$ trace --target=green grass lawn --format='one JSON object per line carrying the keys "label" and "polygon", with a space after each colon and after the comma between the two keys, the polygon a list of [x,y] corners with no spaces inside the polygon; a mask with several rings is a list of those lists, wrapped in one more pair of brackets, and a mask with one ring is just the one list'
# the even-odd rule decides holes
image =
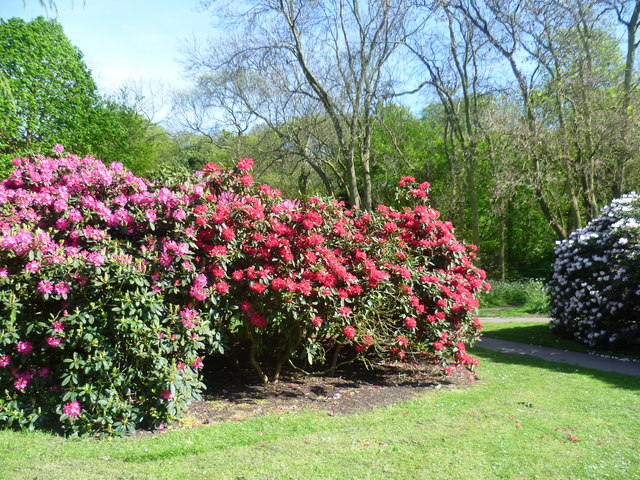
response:
{"label": "green grass lawn", "polygon": [[357,415],[339,416],[310,412],[276,415],[151,436],[100,441],[89,439],[64,439],[46,434],[0,431],[0,479],[130,480],[139,479],[421,479],[448,478],[485,479],[631,479],[640,472],[640,451],[637,440],[640,436],[640,383],[637,378],[585,369],[474,348],[481,361],[478,371],[479,381],[470,388],[434,390],[411,401]]}

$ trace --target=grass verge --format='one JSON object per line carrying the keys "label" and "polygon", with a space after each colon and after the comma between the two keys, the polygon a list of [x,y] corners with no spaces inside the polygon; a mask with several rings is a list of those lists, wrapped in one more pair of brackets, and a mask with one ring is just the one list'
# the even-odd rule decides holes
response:
{"label": "grass verge", "polygon": [[470,388],[434,390],[411,401],[357,415],[339,416],[308,412],[270,416],[148,437],[139,437],[102,441],[87,439],[63,439],[45,434],[0,431],[0,479],[130,480],[153,479],[403,479],[460,478],[473,479],[628,479],[640,472],[640,452],[637,448],[637,439],[640,435],[640,385],[636,378],[477,349],[473,350],[481,360],[478,382]]}
{"label": "grass verge", "polygon": [[479,316],[482,317],[541,317],[545,315],[544,313],[533,313],[528,311],[528,307],[521,305],[508,305],[504,306],[482,307],[479,310]]}
{"label": "grass verge", "polygon": [[549,311],[549,300],[544,282],[541,280],[530,279],[532,280],[514,281],[489,281],[492,286],[490,291],[482,294],[478,297],[482,308],[506,305],[517,305],[522,306],[522,310],[527,313],[544,313]]}

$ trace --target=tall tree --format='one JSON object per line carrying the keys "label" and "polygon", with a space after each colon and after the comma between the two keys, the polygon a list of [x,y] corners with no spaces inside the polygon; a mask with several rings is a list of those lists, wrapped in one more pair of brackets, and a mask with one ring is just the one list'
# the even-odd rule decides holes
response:
{"label": "tall tree", "polygon": [[487,92],[481,91],[483,79],[480,69],[486,49],[486,41],[480,36],[472,23],[464,16],[457,16],[450,5],[440,2],[429,2],[429,10],[436,13],[435,19],[445,26],[441,35],[416,35],[407,42],[408,48],[421,62],[426,72],[427,83],[436,93],[445,114],[445,130],[444,143],[450,166],[450,178],[452,189],[452,202],[458,203],[458,215],[454,218],[459,218],[464,214],[465,204],[470,208],[470,238],[477,246],[480,241],[480,219],[476,181],[476,167],[480,159],[479,145],[483,135],[480,124],[479,107],[481,96]]}
{"label": "tall tree", "polygon": [[611,172],[620,143],[616,146],[611,143],[620,124],[620,117],[615,105],[615,99],[619,92],[621,64],[616,44],[606,31],[601,2],[594,0],[508,0],[453,0],[453,7],[472,22],[481,34],[504,59],[514,78],[521,105],[522,127],[514,138],[526,155],[528,168],[528,181],[545,217],[559,238],[564,238],[594,216],[610,194],[604,191],[613,183]]}
{"label": "tall tree", "polygon": [[[194,71],[204,74],[219,72],[249,73],[264,78],[260,83],[285,101],[286,110],[279,109],[278,114],[286,113],[285,122],[297,116],[314,117],[328,124],[338,157],[337,164],[310,163],[311,167],[328,167],[345,186],[350,204],[372,208],[371,153],[373,114],[378,103],[392,95],[394,86],[389,69],[396,51],[408,33],[406,28],[410,5],[407,0],[386,0],[375,2],[356,0],[328,0],[323,2],[296,0],[261,0],[256,2],[245,2],[225,17],[227,26],[234,25],[230,40],[205,54],[197,50],[192,51],[190,62]],[[282,124],[280,120],[274,121],[272,104],[255,103],[250,95],[242,99],[257,116],[272,126]],[[228,2],[204,1],[206,7],[214,8],[217,15]],[[311,136],[307,136],[297,149],[303,154]],[[304,114],[300,116],[300,108],[304,108]]]}
{"label": "tall tree", "polygon": [[[634,93],[637,89],[636,54],[640,41],[637,37],[638,29],[640,25],[640,0],[609,0],[605,3],[614,11],[617,22],[623,26],[625,31],[625,58],[622,109],[624,121],[619,130],[621,139],[628,139],[637,129],[637,116],[633,107]],[[636,153],[632,142],[626,144],[624,140],[618,143],[622,146],[614,168],[614,179],[612,191],[613,197],[618,197],[628,188],[627,173],[628,167]],[[629,148],[625,149],[628,144]]]}
{"label": "tall tree", "polygon": [[70,43],[59,23],[39,17],[29,22],[16,18],[0,21],[0,76],[7,96],[3,96],[1,102],[0,133],[2,137],[2,153],[9,154],[51,147],[55,143],[62,143],[72,148],[80,148],[90,121],[90,112],[98,100],[96,86],[88,69],[82,59],[82,53]]}

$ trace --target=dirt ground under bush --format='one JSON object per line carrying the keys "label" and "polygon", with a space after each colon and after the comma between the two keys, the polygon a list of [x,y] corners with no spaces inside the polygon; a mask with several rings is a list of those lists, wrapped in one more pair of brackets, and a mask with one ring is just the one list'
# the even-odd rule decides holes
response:
{"label": "dirt ground under bush", "polygon": [[227,368],[205,371],[204,383],[208,386],[202,400],[191,405],[180,422],[176,423],[172,428],[179,429],[229,421],[241,421],[248,418],[278,412],[291,412],[303,410],[323,411],[330,415],[346,414],[369,410],[410,399],[428,390],[443,388],[466,388],[475,382],[475,376],[469,371],[456,371],[448,376],[442,375],[441,370],[428,365],[395,362],[373,364],[368,369],[363,366],[350,365],[347,370],[338,370],[335,376],[310,375],[295,371],[285,372],[279,382],[265,385],[260,382],[254,372]]}

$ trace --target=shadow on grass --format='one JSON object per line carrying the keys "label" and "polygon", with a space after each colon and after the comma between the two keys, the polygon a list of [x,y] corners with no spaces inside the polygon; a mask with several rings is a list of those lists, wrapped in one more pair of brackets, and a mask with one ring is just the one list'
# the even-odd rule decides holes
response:
{"label": "shadow on grass", "polygon": [[598,355],[605,355],[618,358],[627,358],[640,360],[640,356],[623,351],[621,352],[590,348],[570,338],[560,336],[551,330],[548,323],[538,323],[513,327],[497,328],[484,332],[482,336],[486,337],[516,342],[565,350],[581,353],[592,353]]}
{"label": "shadow on grass", "polygon": [[483,333],[483,336],[498,339],[562,349],[583,353],[591,351],[585,346],[572,340],[560,338],[550,330],[548,322],[534,325],[525,325],[514,327],[500,328],[493,330],[489,330]]}
{"label": "shadow on grass", "polygon": [[603,371],[569,364],[561,363],[540,359],[532,356],[498,352],[480,347],[475,347],[472,349],[485,358],[490,359],[492,362],[504,364],[517,365],[541,368],[557,372],[575,375],[585,375],[618,388],[635,391],[640,391],[640,378],[619,373]]}

